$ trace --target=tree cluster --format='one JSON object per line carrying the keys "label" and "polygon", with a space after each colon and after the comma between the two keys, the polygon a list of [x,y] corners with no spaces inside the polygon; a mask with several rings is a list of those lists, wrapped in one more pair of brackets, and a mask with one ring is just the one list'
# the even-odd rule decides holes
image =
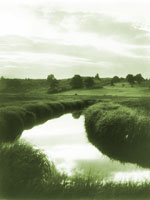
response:
{"label": "tree cluster", "polygon": [[80,75],[74,75],[74,77],[72,78],[70,83],[72,88],[75,89],[85,88],[83,87],[87,88],[92,88],[94,84],[94,81],[92,77],[87,77],[83,79]]}
{"label": "tree cluster", "polygon": [[49,76],[48,74],[47,81],[49,85],[49,91],[50,93],[54,93],[57,92],[58,88],[59,81],[58,83],[58,81],[53,74],[50,74]]}
{"label": "tree cluster", "polygon": [[141,84],[141,82],[143,82],[145,80],[142,76],[141,74],[138,74],[134,76],[135,75],[129,74],[126,76],[126,79],[130,84],[132,86],[136,83]]}

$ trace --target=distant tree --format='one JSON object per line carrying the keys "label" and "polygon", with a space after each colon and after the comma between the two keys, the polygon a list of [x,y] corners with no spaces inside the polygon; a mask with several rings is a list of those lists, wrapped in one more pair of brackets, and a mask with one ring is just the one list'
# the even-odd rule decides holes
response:
{"label": "distant tree", "polygon": [[95,79],[100,80],[100,79],[98,72],[95,76]]}
{"label": "distant tree", "polygon": [[92,77],[87,77],[86,79],[85,77],[84,84],[86,88],[92,88],[94,84],[94,81]]}
{"label": "distant tree", "polygon": [[58,85],[58,80],[57,79],[53,79],[53,81],[51,81],[50,87],[52,88],[56,88]]}
{"label": "distant tree", "polygon": [[139,84],[143,81],[144,81],[144,79],[141,74],[138,74],[134,76],[134,80]]}
{"label": "distant tree", "polygon": [[49,93],[57,92],[58,88],[57,90],[59,82],[55,77],[53,74],[50,74],[49,76],[48,74],[47,81],[49,85]]}
{"label": "distant tree", "polygon": [[81,76],[79,75],[74,75],[74,77],[72,78],[70,83],[73,89],[76,89],[83,88],[83,81]]}
{"label": "distant tree", "polygon": [[120,78],[118,76],[114,76],[112,79],[114,83],[120,82]]}
{"label": "distant tree", "polygon": [[135,80],[133,75],[132,74],[128,74],[126,77],[126,79],[130,84],[132,87],[134,83],[134,79]]}
{"label": "distant tree", "polygon": [[47,76],[47,82],[50,83],[55,79],[56,79],[54,75],[52,74],[51,74]]}

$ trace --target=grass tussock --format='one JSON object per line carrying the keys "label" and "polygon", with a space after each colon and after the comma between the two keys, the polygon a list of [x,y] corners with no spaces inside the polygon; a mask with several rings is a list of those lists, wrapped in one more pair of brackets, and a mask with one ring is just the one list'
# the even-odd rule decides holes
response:
{"label": "grass tussock", "polygon": [[150,160],[149,156],[150,152],[150,120],[144,115],[139,114],[137,110],[125,107],[118,104],[108,103],[103,103],[99,104],[96,104],[88,108],[85,114],[85,125],[89,141],[99,149],[103,153],[107,155],[111,158],[119,160],[122,162],[127,162],[136,163],[144,167],[150,167]]}
{"label": "grass tussock", "polygon": [[38,150],[25,143],[20,143],[16,142],[12,144],[8,143],[1,144],[0,149],[0,197],[9,198],[17,198],[21,197],[26,198],[46,196],[48,193],[52,195],[56,192],[58,185],[60,185],[59,180],[60,175],[57,171],[53,163],[48,161],[47,157],[42,153]]}
{"label": "grass tussock", "polygon": [[12,106],[7,106],[3,108],[0,109],[0,142],[3,142],[14,141],[18,138],[19,138],[23,130],[32,128],[34,126],[45,122],[49,119],[51,119],[59,116],[68,112],[71,112],[76,110],[85,108],[86,106],[90,105],[95,102],[94,101],[83,100],[79,101],[68,101],[37,103],[31,103],[27,104],[22,107]]}
{"label": "grass tussock", "polygon": [[23,130],[24,127],[23,120],[19,112],[15,112],[12,108],[12,110],[8,108],[9,109],[5,108],[0,110],[0,141],[13,141],[18,138]]}

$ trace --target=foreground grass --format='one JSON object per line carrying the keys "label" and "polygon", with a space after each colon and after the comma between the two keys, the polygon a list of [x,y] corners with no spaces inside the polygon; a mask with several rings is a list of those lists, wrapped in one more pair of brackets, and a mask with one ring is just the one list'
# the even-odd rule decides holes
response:
{"label": "foreground grass", "polygon": [[88,174],[77,173],[70,177],[65,174],[59,173],[52,162],[48,161],[47,157],[39,150],[35,149],[26,143],[19,142],[11,143],[4,143],[0,145],[0,198],[7,199],[104,199],[111,199],[136,198],[145,198],[149,197],[150,193],[150,183],[146,182],[141,184],[129,182],[125,183],[115,183],[110,181],[106,182],[97,176],[93,176]]}
{"label": "foreground grass", "polygon": [[85,125],[89,141],[93,144],[103,153],[114,159],[120,160],[121,162],[125,162],[136,163],[141,166],[146,167],[150,167],[150,156],[149,158],[150,150],[150,120],[148,117],[134,109],[128,108],[119,104],[109,103],[98,103],[88,108],[85,114]]}

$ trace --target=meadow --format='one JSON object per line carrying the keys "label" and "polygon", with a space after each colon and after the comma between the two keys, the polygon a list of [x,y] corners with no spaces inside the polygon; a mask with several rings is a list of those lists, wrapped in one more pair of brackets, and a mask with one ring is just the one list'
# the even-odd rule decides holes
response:
{"label": "meadow", "polygon": [[86,174],[77,173],[72,176],[58,172],[52,161],[48,161],[47,157],[39,150],[35,149],[27,143],[20,142],[19,138],[23,130],[30,129],[34,126],[45,122],[50,119],[58,117],[63,114],[87,108],[84,113],[85,117],[85,126],[89,140],[92,143],[101,151],[105,154],[114,159],[120,160],[122,162],[132,162],[147,168],[150,168],[149,151],[150,151],[149,144],[150,137],[149,133],[150,125],[149,115],[150,109],[150,90],[147,88],[137,86],[133,87],[126,83],[123,87],[120,83],[112,87],[107,85],[100,89],[88,89],[72,90],[55,94],[47,94],[44,89],[38,90],[34,89],[26,92],[10,92],[0,93],[0,138],[1,142],[0,147],[0,197],[7,199],[63,199],[114,199],[134,199],[148,198],[150,195],[150,182],[139,184],[130,182],[124,183],[105,182],[100,178]]}
{"label": "meadow", "polygon": [[114,85],[116,86],[106,85],[99,89],[83,89],[77,90],[65,91],[58,94],[59,95],[72,95],[76,94],[81,95],[100,96],[111,96],[128,97],[150,97],[150,91],[148,87],[142,87],[138,85],[135,85],[133,88],[129,83],[125,82],[121,82],[123,83],[117,83]]}

